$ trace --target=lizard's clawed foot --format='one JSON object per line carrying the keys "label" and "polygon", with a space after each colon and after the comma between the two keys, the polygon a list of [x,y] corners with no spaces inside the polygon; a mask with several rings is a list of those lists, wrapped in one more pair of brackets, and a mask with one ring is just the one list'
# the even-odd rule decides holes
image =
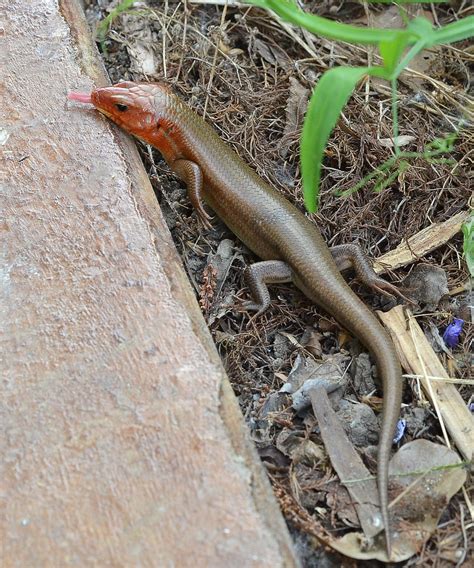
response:
{"label": "lizard's clawed foot", "polygon": [[371,288],[375,291],[383,295],[392,299],[399,298],[412,305],[416,303],[404,295],[396,286],[382,278],[377,277],[373,279],[368,283]]}
{"label": "lizard's clawed foot", "polygon": [[196,209],[196,213],[199,221],[201,222],[205,229],[210,230],[214,229],[213,228],[211,221],[214,217],[209,214],[205,211],[201,204],[200,208]]}
{"label": "lizard's clawed foot", "polygon": [[268,306],[264,305],[263,307],[262,305],[252,301],[245,301],[237,305],[234,305],[234,309],[239,312],[243,313],[244,312],[256,312],[251,315],[249,313],[249,320],[246,325],[247,328],[251,326],[256,319],[263,313],[265,312]]}

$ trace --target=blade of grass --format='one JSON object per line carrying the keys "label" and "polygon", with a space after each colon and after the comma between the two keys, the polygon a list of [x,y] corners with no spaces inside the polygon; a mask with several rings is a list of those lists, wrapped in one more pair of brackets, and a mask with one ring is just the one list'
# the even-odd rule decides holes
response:
{"label": "blade of grass", "polygon": [[463,40],[474,36],[474,16],[468,16],[460,20],[446,25],[440,29],[435,31],[433,35],[433,45],[451,43]]}
{"label": "blade of grass", "polygon": [[385,179],[383,179],[376,183],[373,189],[374,193],[378,193],[390,185],[402,174],[408,169],[409,165],[408,161],[402,160],[399,164],[398,169],[391,174]]}
{"label": "blade of grass", "polygon": [[427,42],[422,38],[415,43],[404,57],[397,66],[393,72],[392,77],[396,78],[400,75],[404,68],[406,68],[411,60],[417,55],[426,47],[428,46]]}
{"label": "blade of grass", "polygon": [[109,29],[113,21],[119,14],[132,8],[133,4],[136,0],[123,0],[97,25],[97,37],[98,41],[102,44],[104,42]]}
{"label": "blade of grass", "polygon": [[390,170],[397,161],[399,157],[393,156],[390,158],[380,166],[365,176],[358,182],[354,185],[348,189],[341,191],[334,192],[339,197],[347,197],[353,193],[366,186],[368,182],[375,178],[379,178],[376,184],[380,183],[380,180],[386,179],[385,178],[387,170]]}
{"label": "blade of grass", "polygon": [[247,3],[272,11],[285,21],[303,27],[312,33],[326,37],[331,39],[361,44],[377,44],[382,41],[388,41],[396,39],[399,35],[404,36],[407,43],[413,43],[419,38],[410,31],[402,29],[381,29],[358,27],[352,25],[339,23],[313,14],[309,14],[299,9],[294,3],[287,0],[243,0]]}
{"label": "blade of grass", "polygon": [[[410,165],[410,161],[416,159],[423,158],[430,163],[450,163],[454,161],[446,158],[436,158],[442,154],[451,152],[454,147],[454,142],[457,137],[457,132],[447,134],[444,138],[438,138],[428,143],[423,152],[414,152],[400,151],[398,155],[392,156],[371,172],[365,176],[358,182],[346,190],[334,192],[338,197],[346,197],[366,186],[370,181],[375,180],[374,191],[389,184],[384,182],[388,179],[390,184],[399,174],[404,172]],[[396,177],[391,179],[392,172],[396,172]]]}
{"label": "blade of grass", "polygon": [[379,48],[380,54],[383,60],[385,68],[388,70],[393,71],[396,67],[404,51],[407,46],[404,36],[400,36],[394,40],[390,41],[384,40],[379,43]]}
{"label": "blade of grass", "polygon": [[462,230],[464,238],[463,241],[463,254],[467,264],[470,274],[474,279],[474,216],[471,216],[462,226]]}
{"label": "blade of grass", "polygon": [[319,184],[321,172],[321,164],[328,138],[336,123],[342,110],[357,84],[365,75],[370,74],[380,76],[384,76],[386,72],[383,68],[367,67],[356,68],[338,67],[324,73],[317,85],[309,102],[303,129],[301,143],[301,156],[303,187],[305,204],[309,212],[315,212],[318,206],[319,192]]}

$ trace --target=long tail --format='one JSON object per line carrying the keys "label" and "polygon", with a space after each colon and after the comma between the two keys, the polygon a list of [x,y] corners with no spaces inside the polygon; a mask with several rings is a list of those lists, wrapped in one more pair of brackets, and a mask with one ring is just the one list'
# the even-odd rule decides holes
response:
{"label": "long tail", "polygon": [[[378,489],[382,519],[385,529],[385,539],[388,558],[391,558],[391,540],[388,507],[388,468],[392,444],[400,411],[402,396],[402,381],[400,364],[392,341],[381,325],[377,323],[380,329],[377,341],[368,346],[375,358],[378,370],[382,379],[384,398],[382,417],[382,427],[379,439],[378,452],[377,477]],[[365,342],[365,336],[360,338]]]}
{"label": "long tail", "polygon": [[391,542],[388,506],[388,467],[392,443],[400,411],[402,396],[402,380],[400,363],[392,341],[390,337],[372,311],[347,287],[334,286],[330,296],[325,297],[324,309],[333,314],[338,321],[360,339],[370,351],[375,359],[379,375],[382,381],[384,398],[382,416],[382,427],[379,439],[378,451],[377,482],[382,520],[384,525],[387,554],[390,559],[391,553]]}

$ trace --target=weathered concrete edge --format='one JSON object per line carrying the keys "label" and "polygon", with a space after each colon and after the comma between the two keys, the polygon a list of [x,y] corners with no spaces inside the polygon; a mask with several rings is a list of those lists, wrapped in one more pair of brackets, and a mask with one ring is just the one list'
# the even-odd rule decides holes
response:
{"label": "weathered concrete edge", "polygon": [[[195,333],[205,348],[211,362],[221,370],[220,400],[220,414],[235,453],[243,460],[251,474],[252,492],[256,508],[271,531],[279,545],[282,558],[286,566],[300,566],[293,550],[292,542],[285,523],[256,450],[249,436],[235,396],[198,305],[182,265],[135,144],[125,133],[114,127],[116,139],[128,164],[132,186],[138,190],[135,196],[139,211],[155,237],[155,247],[167,261],[164,267],[166,275],[172,286],[174,294],[186,308]],[[77,47],[78,62],[83,70],[99,87],[110,83],[106,70],[101,61],[79,0],[59,0],[59,8],[69,27]]]}

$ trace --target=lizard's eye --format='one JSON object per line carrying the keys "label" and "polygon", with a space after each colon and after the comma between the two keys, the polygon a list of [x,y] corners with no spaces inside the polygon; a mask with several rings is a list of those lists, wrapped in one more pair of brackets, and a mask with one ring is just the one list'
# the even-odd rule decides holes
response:
{"label": "lizard's eye", "polygon": [[128,106],[124,104],[118,103],[114,105],[120,112],[124,112],[128,110]]}

